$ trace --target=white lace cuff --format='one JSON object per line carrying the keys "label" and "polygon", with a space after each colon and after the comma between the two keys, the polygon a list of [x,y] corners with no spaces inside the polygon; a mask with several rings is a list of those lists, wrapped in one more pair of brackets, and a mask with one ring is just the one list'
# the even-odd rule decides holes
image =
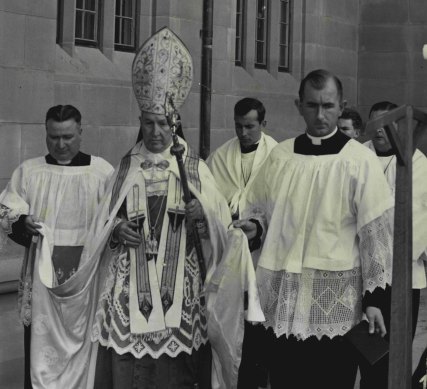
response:
{"label": "white lace cuff", "polygon": [[394,219],[390,215],[391,210],[387,210],[384,214],[374,220],[361,228],[359,232],[359,242],[360,260],[362,269],[363,287],[363,292],[368,291],[372,292],[377,287],[385,288],[386,284],[391,285],[392,271],[393,245],[392,228],[390,221]]}

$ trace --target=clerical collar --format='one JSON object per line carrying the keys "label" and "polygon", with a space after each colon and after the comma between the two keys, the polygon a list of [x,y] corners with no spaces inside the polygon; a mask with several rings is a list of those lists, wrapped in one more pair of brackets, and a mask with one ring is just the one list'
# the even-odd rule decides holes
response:
{"label": "clerical collar", "polygon": [[339,128],[335,127],[334,131],[329,134],[322,136],[317,137],[310,135],[307,131],[306,133],[307,137],[311,140],[312,144],[316,145],[320,145],[322,144],[322,140],[328,139],[334,136],[338,130],[338,129]]}
{"label": "clerical collar", "polygon": [[385,152],[376,149],[374,145],[374,148],[377,156],[382,157],[390,156],[395,155],[393,148],[389,149],[390,150],[384,151]]}
{"label": "clerical collar", "polygon": [[[313,137],[309,134],[305,133],[295,138],[294,147],[294,152],[298,154],[307,155],[319,155],[338,154],[342,149],[345,145],[351,138],[336,129],[332,133],[322,137]],[[320,139],[320,144],[313,144],[313,139]]]}
{"label": "clerical collar", "polygon": [[244,145],[240,144],[241,153],[244,154],[250,153],[257,150],[259,144],[259,140],[257,143],[247,146],[242,146]]}
{"label": "clerical collar", "polygon": [[79,151],[74,158],[70,161],[66,163],[60,163],[54,158],[49,154],[45,156],[45,160],[47,164],[61,166],[87,166],[91,164],[91,155],[89,155]]}

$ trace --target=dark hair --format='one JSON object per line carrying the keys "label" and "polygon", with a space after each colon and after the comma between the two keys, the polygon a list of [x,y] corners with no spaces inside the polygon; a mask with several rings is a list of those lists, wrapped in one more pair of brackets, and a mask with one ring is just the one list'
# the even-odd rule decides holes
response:
{"label": "dark hair", "polygon": [[323,69],[319,69],[312,71],[301,81],[299,91],[299,98],[302,102],[304,98],[304,91],[306,83],[308,83],[313,87],[318,90],[323,89],[329,79],[331,79],[335,82],[339,99],[339,101],[342,101],[343,95],[343,89],[341,81],[335,75],[328,71]]}
{"label": "dark hair", "polygon": [[358,112],[354,109],[350,108],[345,108],[342,113],[342,114],[339,119],[351,119],[353,124],[353,127],[357,129],[362,130],[363,128],[363,123],[361,117]]}
{"label": "dark hair", "polygon": [[260,124],[264,121],[266,111],[263,103],[258,100],[254,98],[247,97],[240,100],[235,104],[234,109],[234,116],[242,116],[246,115],[249,111],[253,110],[257,110],[257,119]]}
{"label": "dark hair", "polygon": [[371,116],[372,112],[379,111],[389,111],[394,109],[398,107],[398,105],[389,101],[383,101],[373,104],[369,112],[369,117]]}
{"label": "dark hair", "polygon": [[52,107],[47,111],[46,116],[45,123],[51,119],[57,122],[62,122],[66,121],[70,119],[74,119],[76,123],[81,124],[81,114],[78,109],[71,105],[58,105]]}

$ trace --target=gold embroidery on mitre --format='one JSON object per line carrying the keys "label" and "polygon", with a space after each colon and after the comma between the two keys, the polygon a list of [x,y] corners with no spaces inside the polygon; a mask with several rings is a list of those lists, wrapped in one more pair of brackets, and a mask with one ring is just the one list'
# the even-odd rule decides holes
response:
{"label": "gold embroidery on mitre", "polygon": [[157,114],[165,114],[171,111],[170,107],[165,106],[169,103],[167,97],[172,96],[176,110],[183,104],[191,89],[193,74],[193,65],[191,56],[188,50],[182,41],[168,28],[164,27],[144,42],[138,51],[133,62],[132,69],[132,82],[133,88],[140,110]]}

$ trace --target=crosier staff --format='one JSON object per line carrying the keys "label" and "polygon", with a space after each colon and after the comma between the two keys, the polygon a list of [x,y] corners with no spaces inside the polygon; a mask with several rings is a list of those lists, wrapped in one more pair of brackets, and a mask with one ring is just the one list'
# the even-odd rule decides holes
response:
{"label": "crosier staff", "polygon": [[[167,115],[172,133],[173,144],[170,149],[172,155],[176,156],[184,197],[183,195],[184,201],[187,205],[192,199],[188,184],[187,176],[185,171],[183,159],[183,155],[185,148],[179,141],[177,133],[176,135],[178,114],[171,96],[167,97],[173,110]],[[206,270],[200,238],[197,227],[197,221],[192,223],[190,234],[192,234],[194,241],[202,281],[204,282],[206,277]]]}

